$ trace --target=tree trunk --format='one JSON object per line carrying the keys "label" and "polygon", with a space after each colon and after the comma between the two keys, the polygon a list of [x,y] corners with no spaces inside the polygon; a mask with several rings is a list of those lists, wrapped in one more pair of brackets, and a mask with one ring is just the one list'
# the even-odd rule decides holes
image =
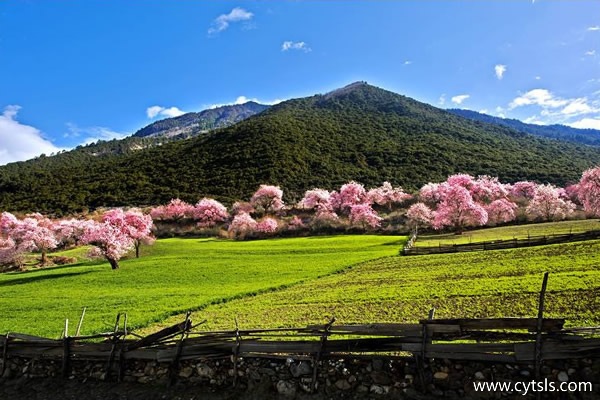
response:
{"label": "tree trunk", "polygon": [[139,240],[136,240],[135,243],[135,250],[136,258],[139,258],[140,256],[139,251],[140,253],[140,248],[141,244]]}
{"label": "tree trunk", "polygon": [[112,269],[115,270],[119,268],[118,260],[113,259],[109,258],[107,258],[110,264]]}
{"label": "tree trunk", "polygon": [[44,266],[47,265],[48,261],[47,253],[44,249],[41,254],[41,259],[40,266]]}

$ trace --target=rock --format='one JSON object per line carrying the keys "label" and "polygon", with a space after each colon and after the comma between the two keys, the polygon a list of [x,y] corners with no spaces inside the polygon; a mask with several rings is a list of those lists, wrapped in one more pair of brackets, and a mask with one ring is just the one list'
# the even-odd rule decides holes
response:
{"label": "rock", "polygon": [[520,373],[521,376],[525,377],[529,377],[531,374],[529,370],[521,370]]}
{"label": "rock", "polygon": [[276,386],[277,390],[280,395],[288,397],[292,397],[295,396],[296,392],[296,385],[292,382],[281,380],[279,380]]}
{"label": "rock", "polygon": [[357,381],[357,380],[356,376],[352,375],[350,377],[349,375],[348,381],[349,383],[353,383]]}
{"label": "rock", "polygon": [[351,384],[345,379],[340,379],[335,382],[335,386],[340,390],[348,390],[352,388]]}
{"label": "rock", "polygon": [[481,371],[477,371],[474,376],[476,378],[474,379],[481,380],[485,380],[485,376]]}
{"label": "rock", "polygon": [[410,382],[412,382],[414,379],[414,375],[410,374],[406,374],[404,378],[406,380]]}
{"label": "rock", "polygon": [[249,370],[247,374],[249,380],[258,381],[262,380],[261,379],[261,375],[256,370],[252,369],[253,370]]}
{"label": "rock", "polygon": [[369,392],[369,388],[367,386],[363,385],[359,385],[356,390],[359,393],[365,393]]}
{"label": "rock", "polygon": [[186,367],[181,369],[178,375],[183,378],[189,378],[193,373],[193,371],[192,367]]}
{"label": "rock", "polygon": [[560,371],[557,376],[557,379],[561,382],[567,382],[569,381],[569,377],[566,371]]}
{"label": "rock", "polygon": [[384,367],[385,363],[383,359],[379,359],[377,358],[372,361],[372,367],[374,371],[382,371]]}
{"label": "rock", "polygon": [[567,372],[569,376],[575,375],[576,373],[577,372],[575,368],[569,368]]}
{"label": "rock", "polygon": [[259,368],[258,372],[263,375],[266,375],[271,377],[276,376],[277,372],[272,369],[268,368]]}
{"label": "rock", "polygon": [[146,376],[141,376],[143,377],[139,377],[137,380],[138,383],[144,384],[148,383],[152,381],[152,377]]}
{"label": "rock", "polygon": [[370,374],[371,380],[372,378],[373,383],[380,385],[387,385],[391,384],[391,380],[389,376],[385,372],[381,371],[374,371]]}
{"label": "rock", "polygon": [[381,395],[385,393],[385,389],[382,386],[373,384],[375,385],[371,385],[370,390],[369,388],[370,393]]}
{"label": "rock", "polygon": [[292,364],[290,367],[290,373],[291,373],[293,377],[298,378],[298,377],[312,374],[312,367],[308,364],[310,363],[302,362],[298,363],[300,364]]}
{"label": "rock", "polygon": [[433,375],[434,380],[435,379],[440,380],[444,380],[448,378],[448,374],[447,372],[439,371]]}
{"label": "rock", "polygon": [[201,363],[196,366],[196,371],[198,376],[204,378],[213,378],[215,373],[213,369],[209,366],[207,364]]}

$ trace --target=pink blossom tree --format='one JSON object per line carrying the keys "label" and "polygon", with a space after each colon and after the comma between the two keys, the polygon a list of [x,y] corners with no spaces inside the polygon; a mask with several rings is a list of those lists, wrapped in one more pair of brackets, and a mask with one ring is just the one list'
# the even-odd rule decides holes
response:
{"label": "pink blossom tree", "polygon": [[278,223],[276,219],[269,217],[265,217],[256,224],[256,231],[265,234],[272,234],[278,231]]}
{"label": "pink blossom tree", "polygon": [[241,239],[245,238],[249,234],[255,233],[257,227],[257,223],[248,213],[242,212],[235,216],[229,226],[228,231],[233,237],[237,237]]}
{"label": "pink blossom tree", "polygon": [[600,167],[594,167],[596,168],[591,168],[583,172],[581,179],[578,185],[577,194],[586,212],[595,216],[600,216]]}
{"label": "pink blossom tree", "polygon": [[241,201],[237,201],[232,205],[231,212],[232,215],[236,215],[242,213],[252,214],[255,210],[254,206],[250,203]]}
{"label": "pink blossom tree", "polygon": [[468,188],[474,200],[475,201],[482,204],[489,204],[496,200],[505,199],[509,194],[509,187],[499,182],[498,178],[485,175],[480,175],[477,179],[473,181],[470,187]]}
{"label": "pink blossom tree", "polygon": [[54,221],[38,213],[27,215],[23,220],[18,220],[9,215],[5,215],[5,221],[0,222],[4,227],[3,231],[15,242],[17,248],[23,251],[39,251],[41,255],[40,265],[45,266],[48,262],[47,253],[58,246],[58,242],[55,232]]}
{"label": "pink blossom tree", "polygon": [[131,239],[135,248],[136,258],[139,258],[139,251],[142,243],[151,244],[154,239],[151,232],[153,224],[153,221],[151,215],[145,215],[140,211],[136,209],[125,211],[119,208],[107,211],[102,217],[102,222],[118,228],[123,234]]}
{"label": "pink blossom tree", "polygon": [[194,210],[194,206],[177,198],[173,199],[166,205],[156,207],[151,210],[150,214],[153,219],[168,221],[177,221],[188,218],[192,217]]}
{"label": "pink blossom tree", "polygon": [[224,222],[230,217],[225,206],[216,200],[207,198],[203,198],[195,205],[193,213],[193,218],[198,221],[198,227],[208,228],[213,227],[218,224]]}
{"label": "pink blossom tree", "polygon": [[368,227],[372,228],[376,228],[380,226],[382,220],[369,204],[358,204],[351,207],[350,212],[350,220],[351,224],[355,225],[360,224],[364,230]]}
{"label": "pink blossom tree", "polygon": [[342,185],[339,192],[333,192],[331,195],[331,199],[334,209],[345,215],[349,214],[352,207],[353,206],[364,204],[370,204],[366,191],[363,185],[353,181],[349,182],[349,183]]}
{"label": "pink blossom tree", "polygon": [[381,186],[376,188],[370,189],[367,193],[367,198],[370,203],[376,204],[382,206],[387,206],[390,212],[393,205],[401,203],[412,197],[410,194],[405,193],[402,187],[394,187],[388,182],[384,182]]}
{"label": "pink blossom tree", "polygon": [[450,227],[454,230],[456,234],[461,234],[465,227],[485,225],[488,218],[487,213],[483,207],[474,201],[469,191],[464,187],[459,185],[450,186],[445,192],[444,197],[434,213],[433,228],[440,229],[444,227]]}
{"label": "pink blossom tree", "polygon": [[287,228],[288,230],[293,231],[305,228],[306,226],[304,223],[301,218],[296,215],[294,215],[289,222],[288,221]]}
{"label": "pink blossom tree", "polygon": [[546,184],[544,185],[538,185],[536,192],[526,209],[527,214],[529,215],[531,219],[537,219],[543,221],[555,221],[564,219],[571,214],[575,209],[575,205],[570,201],[563,198],[565,191],[550,184]]}
{"label": "pink blossom tree", "polygon": [[510,197],[514,199],[518,202],[523,203],[530,201],[536,195],[538,185],[534,182],[528,181],[520,181],[511,185],[509,192]]}
{"label": "pink blossom tree", "polygon": [[20,250],[13,239],[9,237],[8,238],[4,238],[0,236],[0,266],[16,266],[20,268],[22,267],[22,257],[23,251]]}
{"label": "pink blossom tree", "polygon": [[417,232],[420,227],[426,227],[431,226],[433,219],[433,212],[428,206],[421,202],[414,204],[408,209],[406,214],[408,221],[409,226]]}
{"label": "pink blossom tree", "polygon": [[298,207],[303,209],[314,210],[317,212],[333,212],[332,197],[329,191],[322,189],[316,188],[311,190],[306,191],[304,196],[300,202],[298,203]]}
{"label": "pink blossom tree", "polygon": [[485,206],[488,216],[488,224],[495,225],[500,223],[504,223],[512,221],[517,217],[515,212],[518,207],[515,203],[507,199],[502,198],[493,201],[489,204]]}
{"label": "pink blossom tree", "polygon": [[119,269],[119,260],[129,251],[134,248],[135,244],[133,238],[129,236],[119,223],[113,224],[114,219],[110,218],[102,222],[94,222],[87,225],[85,233],[82,237],[82,243],[95,246],[94,250],[106,258],[113,270]]}
{"label": "pink blossom tree", "polygon": [[439,183],[432,183],[430,182],[422,187],[419,192],[419,197],[420,201],[432,206],[437,204],[443,200],[444,194],[446,189],[448,185]]}
{"label": "pink blossom tree", "polygon": [[264,214],[279,212],[284,206],[283,199],[282,201],[283,191],[278,186],[268,185],[260,185],[259,189],[254,193],[250,201],[250,203],[254,206],[255,210]]}

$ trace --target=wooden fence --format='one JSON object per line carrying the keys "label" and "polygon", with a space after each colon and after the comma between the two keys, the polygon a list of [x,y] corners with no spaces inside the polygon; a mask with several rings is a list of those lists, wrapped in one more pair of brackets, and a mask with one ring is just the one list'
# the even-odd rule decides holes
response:
{"label": "wooden fence", "polygon": [[405,247],[402,251],[402,255],[422,255],[479,251],[508,249],[526,247],[573,242],[600,239],[600,230],[594,230],[580,233],[574,233],[539,236],[535,236],[519,239],[498,240],[470,243],[421,247],[417,246]]}

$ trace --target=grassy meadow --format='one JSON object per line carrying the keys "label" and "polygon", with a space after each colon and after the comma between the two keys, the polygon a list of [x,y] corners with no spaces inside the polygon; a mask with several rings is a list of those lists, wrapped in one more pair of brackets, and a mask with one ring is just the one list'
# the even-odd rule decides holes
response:
{"label": "grassy meadow", "polygon": [[[407,257],[397,256],[364,262],[340,273],[313,280],[282,290],[211,306],[197,313],[193,319],[208,319],[207,329],[232,329],[232,317],[236,316],[242,328],[303,326],[308,323],[324,323],[334,315],[339,323],[396,322],[414,322],[426,317],[429,309],[435,306],[437,318],[452,318],[457,317],[474,318],[515,316],[536,317],[537,304],[544,271],[550,272],[546,302],[546,316],[566,317],[570,326],[600,326],[600,240],[567,244],[496,251]],[[182,318],[180,316],[165,322],[170,323]]]}
{"label": "grassy meadow", "polygon": [[[58,253],[81,260],[75,264],[0,275],[0,308],[0,333],[10,331],[56,337],[60,335],[66,317],[75,327],[83,306],[87,308],[82,334],[111,330],[117,312],[128,312],[130,326],[140,333],[149,333],[163,326],[181,321],[186,310],[194,310],[193,321],[208,320],[202,329],[233,329],[235,317],[242,328],[301,326],[324,322],[334,315],[339,323],[413,322],[425,317],[430,307],[435,307],[437,318],[475,317],[535,316],[543,272],[550,271],[547,299],[547,316],[566,317],[570,326],[600,326],[600,241],[594,241],[497,251],[405,257],[397,255],[407,238],[402,236],[343,235],[339,236],[241,241],[214,239],[163,239],[143,249],[142,258],[121,260],[121,269],[114,271],[102,260],[90,261],[85,258],[85,248]],[[535,235],[594,229],[599,221],[593,220],[484,229],[465,233],[461,240],[486,240],[531,234]]]}
{"label": "grassy meadow", "polygon": [[[267,240],[242,242],[212,239],[171,239],[159,240],[151,247],[144,247],[142,258],[122,260],[120,270],[113,271],[105,261],[82,262],[72,265],[32,270],[25,272],[0,274],[0,310],[0,332],[10,331],[58,338],[63,329],[65,317],[69,319],[71,328],[76,325],[83,307],[87,307],[82,334],[111,331],[117,311],[127,312],[130,325],[140,327],[161,321],[172,315],[239,297],[248,296],[318,278],[364,261],[397,254],[406,237],[357,235],[353,236],[317,237]],[[77,249],[66,252],[70,257],[82,257],[83,249]]]}
{"label": "grassy meadow", "polygon": [[503,227],[488,228],[466,231],[460,235],[456,235],[452,233],[444,233],[440,234],[432,233],[427,233],[419,236],[414,246],[425,247],[432,246],[471,243],[497,240],[524,239],[529,237],[559,234],[577,233],[600,229],[600,220],[596,219],[589,219],[587,220],[572,220],[531,224],[502,226]]}

